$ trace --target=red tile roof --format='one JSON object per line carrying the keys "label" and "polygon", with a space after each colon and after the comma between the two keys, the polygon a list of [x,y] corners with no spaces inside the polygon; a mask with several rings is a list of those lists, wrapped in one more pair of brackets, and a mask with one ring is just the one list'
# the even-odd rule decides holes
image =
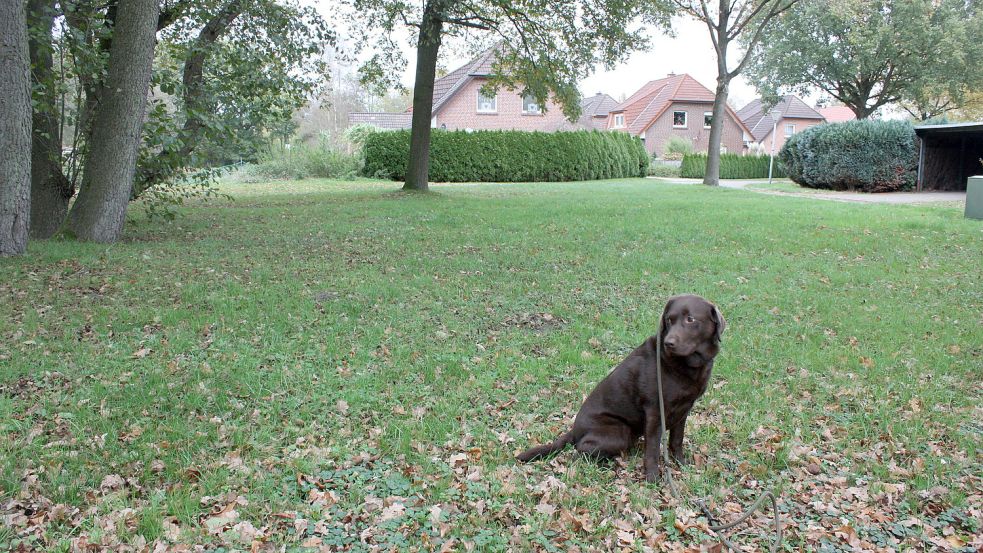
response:
{"label": "red tile roof", "polygon": [[[669,76],[649,82],[610,112],[624,114],[627,131],[633,134],[642,134],[675,102],[707,103],[712,104],[715,98],[714,93],[687,74]],[[727,111],[735,121],[744,126],[737,114],[728,106]]]}
{"label": "red tile roof", "polygon": [[454,93],[476,76],[486,76],[491,74],[494,57],[501,45],[500,43],[482,52],[479,56],[434,82],[433,104],[432,113],[436,114],[443,105],[453,97]]}
{"label": "red tile roof", "polygon": [[806,104],[799,97],[792,95],[785,95],[771,110],[765,111],[763,101],[757,98],[738,111],[738,116],[750,130],[754,140],[759,141],[768,136],[776,123],[771,115],[777,111],[779,121],[784,118],[807,119],[825,120],[824,116]]}

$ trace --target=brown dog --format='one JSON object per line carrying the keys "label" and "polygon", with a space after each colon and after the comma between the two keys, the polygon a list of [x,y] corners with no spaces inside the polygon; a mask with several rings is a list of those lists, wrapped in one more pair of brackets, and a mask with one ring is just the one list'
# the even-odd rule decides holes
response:
{"label": "brown dog", "polygon": [[662,380],[670,453],[678,462],[683,463],[683,438],[686,419],[694,403],[705,392],[726,323],[718,308],[703,298],[695,295],[680,295],[670,299],[664,309],[657,336],[652,336],[625,359],[590,393],[577,415],[571,430],[550,443],[532,448],[520,454],[516,459],[526,462],[554,454],[572,443],[581,454],[600,459],[612,459],[630,449],[641,436],[645,437],[644,465],[647,481],[656,481],[661,474],[661,431],[656,364],[658,336],[662,336]]}

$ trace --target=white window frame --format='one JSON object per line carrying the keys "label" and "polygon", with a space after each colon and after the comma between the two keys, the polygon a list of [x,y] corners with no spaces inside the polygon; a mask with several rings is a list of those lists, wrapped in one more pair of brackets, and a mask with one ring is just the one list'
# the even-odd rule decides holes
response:
{"label": "white window frame", "polygon": [[[497,113],[497,94],[492,97],[488,97],[483,95],[480,89],[476,92],[476,109],[477,113],[484,114],[490,114]],[[482,109],[482,99],[490,99],[492,104],[492,108],[490,110],[486,109]]]}
{"label": "white window frame", "polygon": [[[705,129],[709,129],[711,128],[713,111],[706,111],[708,112],[704,112],[704,123],[703,128]],[[711,119],[711,124],[707,124],[707,119],[708,115]]]}
{"label": "white window frame", "polygon": [[[529,115],[538,115],[542,114],[542,106],[540,106],[534,97],[529,94],[521,96],[522,106],[522,113]],[[527,105],[531,105],[536,106],[534,110],[527,109]]]}
{"label": "white window frame", "polygon": [[614,117],[614,128],[624,128],[625,126],[624,114],[616,114]]}
{"label": "white window frame", "polygon": [[[684,110],[674,110],[672,113],[672,127],[676,129],[688,129],[688,112]],[[676,114],[678,114],[681,113],[684,115],[683,121],[684,121],[682,125],[678,125],[675,123],[676,119]]]}
{"label": "white window frame", "polygon": [[785,127],[784,136],[787,138],[793,136],[795,133],[795,129],[796,125],[794,124],[786,124]]}

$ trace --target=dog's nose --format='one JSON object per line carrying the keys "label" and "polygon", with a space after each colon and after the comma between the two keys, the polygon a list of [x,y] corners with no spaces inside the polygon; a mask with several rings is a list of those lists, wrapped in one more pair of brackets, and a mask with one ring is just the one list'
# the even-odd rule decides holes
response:
{"label": "dog's nose", "polygon": [[676,344],[676,340],[673,338],[665,338],[663,342],[664,346],[669,349],[673,349],[674,348]]}

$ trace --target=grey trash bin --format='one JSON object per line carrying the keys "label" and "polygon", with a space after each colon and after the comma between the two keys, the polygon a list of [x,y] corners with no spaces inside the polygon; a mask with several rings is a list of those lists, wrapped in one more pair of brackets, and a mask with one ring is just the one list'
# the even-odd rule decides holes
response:
{"label": "grey trash bin", "polygon": [[983,220],[983,176],[974,176],[968,178],[967,187],[967,191],[965,209],[965,217],[974,219]]}

